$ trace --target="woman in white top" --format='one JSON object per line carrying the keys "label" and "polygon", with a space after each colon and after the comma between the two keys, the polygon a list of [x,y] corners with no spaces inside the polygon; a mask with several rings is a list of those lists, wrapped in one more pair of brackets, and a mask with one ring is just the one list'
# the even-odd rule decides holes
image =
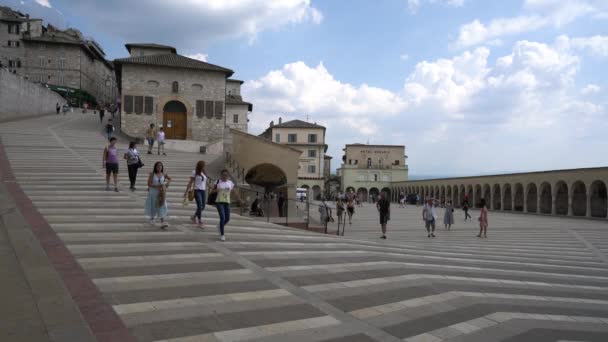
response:
{"label": "woman in white top", "polygon": [[196,212],[191,218],[192,223],[194,224],[198,223],[198,227],[202,229],[204,226],[202,220],[202,212],[205,207],[205,199],[206,191],[207,177],[205,173],[205,162],[201,160],[197,162],[196,167],[193,171],[186,189],[184,196],[187,196],[188,192],[193,188],[194,192],[194,196],[196,203]]}
{"label": "woman in white top", "polygon": [[164,148],[165,140],[165,133],[163,127],[161,127],[159,131],[157,133],[157,143],[158,155],[160,155],[162,149],[162,154],[165,155],[166,155]]}
{"label": "woman in white top", "polygon": [[140,158],[138,152],[136,148],[136,142],[130,142],[128,151],[125,153],[124,157],[127,161],[128,172],[130,184],[130,190],[135,192],[135,186],[137,175],[138,170],[140,166]]}
{"label": "woman in white top", "polygon": [[229,179],[229,172],[225,169],[221,171],[221,177],[216,183],[211,193],[217,193],[216,206],[219,215],[220,221],[218,226],[220,234],[221,241],[225,241],[224,231],[225,225],[229,222],[230,218],[230,213],[231,193],[238,198],[238,193],[233,191],[235,187],[234,183]]}

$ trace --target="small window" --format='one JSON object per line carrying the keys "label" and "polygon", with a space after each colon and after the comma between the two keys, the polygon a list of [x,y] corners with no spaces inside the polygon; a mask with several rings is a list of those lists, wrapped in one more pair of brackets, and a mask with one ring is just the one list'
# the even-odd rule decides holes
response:
{"label": "small window", "polygon": [[297,141],[297,134],[288,134],[288,143],[296,143]]}
{"label": "small window", "polygon": [[179,91],[179,85],[177,81],[174,81],[172,84],[172,92],[174,93],[178,93]]}
{"label": "small window", "polygon": [[277,133],[275,135],[275,142],[279,143],[280,141],[280,135],[281,134]]}
{"label": "small window", "polygon": [[378,162],[381,167],[383,164],[383,160],[381,159],[380,158]]}
{"label": "small window", "polygon": [[205,101],[205,114],[206,118],[211,119],[213,118],[214,110],[214,102],[212,101]]}
{"label": "small window", "polygon": [[315,134],[309,134],[308,137],[308,143],[317,143],[317,135]]}
{"label": "small window", "polygon": [[316,158],[316,152],[318,151],[314,150],[308,150],[308,157],[311,158]]}
{"label": "small window", "polygon": [[352,165],[352,161],[353,160],[349,159],[348,164],[351,165]]}
{"label": "small window", "polygon": [[314,165],[309,165],[308,168],[308,173],[316,173],[316,166]]}
{"label": "small window", "polygon": [[47,79],[50,83],[51,77],[51,75],[48,75],[47,78]]}
{"label": "small window", "polygon": [[376,174],[374,174],[374,182],[377,182],[378,180],[378,175]]}
{"label": "small window", "polygon": [[400,161],[399,160],[395,160],[394,166],[395,165],[400,165]]}
{"label": "small window", "polygon": [[49,65],[52,64],[52,61],[49,57],[48,62]]}
{"label": "small window", "polygon": [[129,95],[125,95],[124,98],[124,109],[125,113],[129,114],[133,113],[133,107],[134,101],[133,96]]}
{"label": "small window", "polygon": [[144,99],[144,110],[145,114],[153,114],[153,97],[147,96]]}
{"label": "small window", "polygon": [[358,165],[358,160],[355,160],[355,163],[353,164]]}
{"label": "small window", "polygon": [[21,68],[22,66],[22,64],[20,60],[18,60],[17,63],[17,68]]}
{"label": "small window", "polygon": [[224,102],[222,101],[215,101],[215,118],[218,119],[222,119],[224,106],[223,107]]}
{"label": "small window", "polygon": [[239,118],[238,114],[234,114],[233,117],[233,123],[237,124],[238,122],[239,124]]}
{"label": "small window", "polygon": [[371,168],[372,164],[372,162],[371,158],[368,158],[367,163],[367,167],[370,168]]}

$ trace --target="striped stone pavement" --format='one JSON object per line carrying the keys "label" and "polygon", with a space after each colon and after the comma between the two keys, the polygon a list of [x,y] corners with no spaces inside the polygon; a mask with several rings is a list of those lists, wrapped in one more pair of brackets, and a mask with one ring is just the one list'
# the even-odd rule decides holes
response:
{"label": "striped stone pavement", "polygon": [[[143,205],[146,195],[144,174],[138,178],[137,191],[105,192],[101,159],[103,142],[99,123],[93,115],[75,114],[66,118],[52,116],[0,125],[1,143],[18,185],[48,225],[49,230],[68,251],[62,258],[74,258],[78,269],[66,272],[51,248],[45,247],[96,339],[102,341],[355,341],[608,341],[608,226],[605,222],[491,213],[489,239],[474,239],[475,225],[458,224],[450,233],[438,228],[436,239],[428,239],[420,227],[418,208],[409,208],[393,214],[387,242],[378,239],[377,219],[372,207],[356,209],[355,224],[347,228],[345,237],[327,236],[278,226],[236,216],[227,229],[227,242],[218,241],[216,213],[210,207],[205,213],[206,230],[198,230],[188,222],[194,208],[181,206],[181,197],[190,172],[199,155],[167,151],[169,156],[143,155],[146,172],[156,159],[163,161],[174,181],[168,196],[170,203],[170,228],[163,232],[143,218]],[[87,278],[78,278],[89,292],[86,303],[70,275],[80,272]],[[120,184],[128,184],[125,165],[121,165]],[[50,244],[38,234],[41,245]]]}

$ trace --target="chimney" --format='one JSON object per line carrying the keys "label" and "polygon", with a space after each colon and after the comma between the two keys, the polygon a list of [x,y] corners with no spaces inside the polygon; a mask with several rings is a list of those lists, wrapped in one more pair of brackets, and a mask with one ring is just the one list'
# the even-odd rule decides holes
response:
{"label": "chimney", "polygon": [[274,121],[271,121],[270,123],[270,127],[273,127],[274,125]]}
{"label": "chimney", "polygon": [[278,121],[279,125],[282,124],[282,119],[280,116]]}

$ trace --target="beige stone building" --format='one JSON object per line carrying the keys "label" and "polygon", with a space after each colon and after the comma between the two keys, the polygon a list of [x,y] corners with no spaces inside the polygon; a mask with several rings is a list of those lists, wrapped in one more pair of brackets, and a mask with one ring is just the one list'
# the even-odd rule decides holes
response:
{"label": "beige stone building", "polygon": [[26,15],[6,7],[0,7],[0,64],[15,73],[35,82],[47,85],[51,88],[68,96],[78,89],[84,90],[95,98],[101,104],[111,104],[115,103],[117,91],[113,64],[106,60],[104,51],[95,41],[84,37],[81,32],[75,29],[60,30],[50,25],[45,26],[41,19],[31,19]]}
{"label": "beige stone building", "polygon": [[378,145],[348,144],[344,149],[343,163],[337,171],[341,181],[342,190],[348,192],[353,191],[359,194],[362,200],[366,201],[373,196],[378,196],[381,191],[385,191],[390,193],[393,182],[402,182],[408,180],[408,168],[406,163],[405,146],[395,145]]}
{"label": "beige stone building", "polygon": [[146,129],[152,124],[163,127],[166,132],[167,139],[188,140],[210,143],[215,143],[223,138],[225,126],[246,132],[248,127],[248,114],[252,109],[252,105],[242,100],[240,93],[242,81],[228,79],[234,72],[230,69],[182,56],[173,47],[155,44],[125,44],[131,56],[114,60],[122,100],[121,123],[122,131],[132,137],[144,137]]}
{"label": "beige stone building", "polygon": [[325,142],[326,134],[326,128],[316,124],[298,120],[283,122],[280,117],[278,124],[270,123],[270,125],[261,136],[276,143],[287,145],[301,151],[300,157],[298,161],[298,188],[307,188],[312,190],[312,194],[315,199],[324,192],[326,178],[325,153],[328,147]]}

